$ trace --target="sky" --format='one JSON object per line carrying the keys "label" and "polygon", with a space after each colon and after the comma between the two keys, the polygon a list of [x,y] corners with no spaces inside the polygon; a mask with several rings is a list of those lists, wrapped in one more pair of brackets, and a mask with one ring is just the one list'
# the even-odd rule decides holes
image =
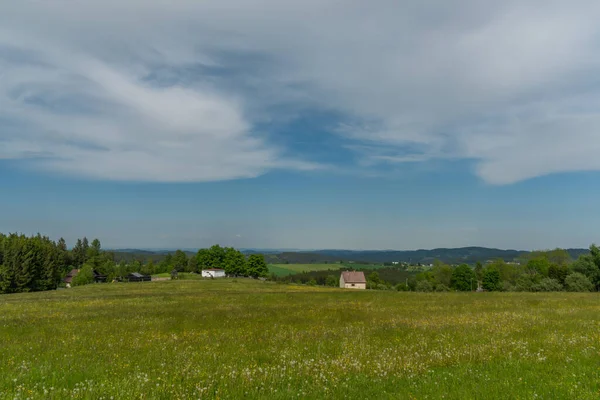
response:
{"label": "sky", "polygon": [[370,2],[355,0],[162,0],[0,1],[0,232],[40,233],[73,244],[78,236],[99,237],[105,248],[198,248],[216,244],[245,248],[346,249],[406,249],[471,246],[526,249],[588,246],[600,237],[600,31],[600,1],[509,0],[501,2],[482,0],[381,0]]}

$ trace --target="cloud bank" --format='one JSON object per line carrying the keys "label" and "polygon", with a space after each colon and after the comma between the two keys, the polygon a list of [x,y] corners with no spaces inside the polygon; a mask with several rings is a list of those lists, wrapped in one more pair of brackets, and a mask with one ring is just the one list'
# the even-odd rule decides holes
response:
{"label": "cloud bank", "polygon": [[600,169],[600,88],[598,84],[600,63],[600,3],[593,1],[452,1],[402,1],[312,0],[283,2],[272,0],[169,1],[149,0],[75,2],[60,0],[49,2],[17,2],[3,7],[0,19],[0,158],[18,159],[35,168],[100,179],[166,181],[201,181],[253,177],[277,168],[309,170],[323,167],[310,153],[281,145],[277,131],[260,131],[261,122],[280,119],[281,105],[298,114],[308,109],[326,110],[340,117],[331,133],[343,149],[354,149],[359,167],[376,168],[439,159],[472,161],[475,174],[491,184],[507,184],[552,173]]}

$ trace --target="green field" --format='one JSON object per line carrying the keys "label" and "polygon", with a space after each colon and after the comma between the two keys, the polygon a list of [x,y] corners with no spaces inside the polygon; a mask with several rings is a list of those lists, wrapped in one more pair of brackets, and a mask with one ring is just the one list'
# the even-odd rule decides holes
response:
{"label": "green field", "polygon": [[300,273],[314,271],[349,269],[375,269],[383,267],[382,265],[364,264],[348,264],[331,263],[327,264],[269,264],[269,273],[273,273],[278,276],[285,276]]}
{"label": "green field", "polygon": [[299,273],[312,271],[333,270],[337,270],[345,267],[340,264],[333,263],[331,264],[268,264],[269,273],[273,273],[278,276],[284,276],[291,275]]}
{"label": "green field", "polygon": [[188,280],[136,283],[97,284],[56,291],[0,296],[0,398],[87,399],[185,399],[209,398],[322,399],[326,398],[373,399],[597,399],[600,393],[600,296],[592,293],[412,293],[385,291],[355,291],[278,284],[247,279],[227,280]]}

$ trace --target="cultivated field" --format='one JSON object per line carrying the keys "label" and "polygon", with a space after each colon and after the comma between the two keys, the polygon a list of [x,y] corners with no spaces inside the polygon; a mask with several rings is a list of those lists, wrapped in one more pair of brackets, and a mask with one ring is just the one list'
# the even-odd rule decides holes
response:
{"label": "cultivated field", "polygon": [[121,399],[254,398],[287,399],[295,398],[406,399],[597,399],[600,395],[600,296],[590,293],[522,294],[480,293],[410,293],[386,291],[353,291],[285,285],[243,279],[205,281],[197,280],[91,285],[66,290],[0,296],[0,398],[57,398]]}
{"label": "cultivated field", "polygon": [[285,276],[300,273],[314,271],[334,270],[336,271],[340,269],[373,269],[382,268],[384,265],[356,264],[348,264],[330,263],[328,264],[269,264],[268,268],[270,273],[273,273],[278,276]]}

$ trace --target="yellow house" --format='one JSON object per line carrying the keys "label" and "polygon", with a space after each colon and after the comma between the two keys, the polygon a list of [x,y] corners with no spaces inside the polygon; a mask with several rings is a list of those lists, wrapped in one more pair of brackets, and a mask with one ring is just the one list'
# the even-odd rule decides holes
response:
{"label": "yellow house", "polygon": [[363,272],[359,271],[342,271],[340,278],[340,288],[359,289],[366,289],[366,279]]}

